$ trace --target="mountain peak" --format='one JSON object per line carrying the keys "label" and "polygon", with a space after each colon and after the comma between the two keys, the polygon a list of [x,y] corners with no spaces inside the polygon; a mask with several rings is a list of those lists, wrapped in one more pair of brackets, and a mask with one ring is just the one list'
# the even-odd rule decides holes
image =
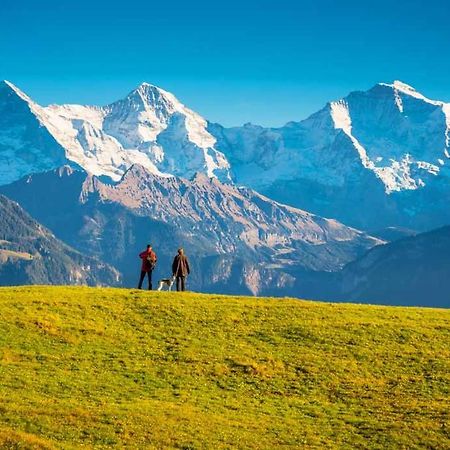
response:
{"label": "mountain peak", "polygon": [[420,95],[415,88],[410,85],[399,80],[395,80],[391,83],[378,83],[378,86],[381,86],[390,88],[403,93],[415,96]]}
{"label": "mountain peak", "polygon": [[430,99],[419,92],[413,87],[399,80],[396,80],[392,83],[379,83],[377,86],[387,87],[393,90],[396,96],[399,93],[407,95],[434,105],[441,105],[444,103],[442,102]]}
{"label": "mountain peak", "polygon": [[23,92],[16,86],[14,84],[7,80],[4,80],[0,81],[0,89],[7,91],[13,92],[21,98],[27,101],[27,102],[31,102],[31,99]]}
{"label": "mountain peak", "polygon": [[14,85],[10,82],[7,80],[1,80],[0,82],[0,86],[5,87],[3,86],[10,87],[12,88]]}
{"label": "mountain peak", "polygon": [[18,89],[14,84],[9,81],[5,79],[0,81],[0,86],[9,87],[7,88],[14,89]]}
{"label": "mountain peak", "polygon": [[137,86],[132,92],[148,92],[150,91],[163,92],[163,90],[157,86],[149,83],[147,82],[143,82]]}
{"label": "mountain peak", "polygon": [[[141,108],[160,109],[172,112],[182,106],[175,96],[169,92],[164,90],[157,86],[146,82],[143,82],[128,94],[126,98],[131,103],[140,105]],[[120,99],[118,103],[121,103]]]}
{"label": "mountain peak", "polygon": [[[441,107],[447,106],[444,102],[436,100],[431,99],[427,97],[419,92],[413,87],[399,80],[396,80],[392,83],[379,83],[374,87],[382,87],[390,89],[393,93],[396,99],[396,103],[400,102],[399,98],[399,94],[405,95],[425,102],[429,104]],[[450,124],[450,116],[445,109],[444,114],[449,117],[448,122],[446,123]]]}
{"label": "mountain peak", "polygon": [[396,89],[403,91],[412,92],[417,92],[415,88],[399,80],[394,80],[394,83],[393,81],[392,86]]}
{"label": "mountain peak", "polygon": [[169,96],[171,97],[175,97],[170,93],[155,85],[145,82],[143,82],[134,89],[129,95],[134,95],[138,94],[139,95],[147,98],[152,97],[154,98],[160,96],[164,97],[166,100]]}
{"label": "mountain peak", "polygon": [[143,82],[139,84],[136,89],[141,89],[139,88],[146,89],[155,89],[159,90],[161,89],[157,86],[151,83],[145,82]]}

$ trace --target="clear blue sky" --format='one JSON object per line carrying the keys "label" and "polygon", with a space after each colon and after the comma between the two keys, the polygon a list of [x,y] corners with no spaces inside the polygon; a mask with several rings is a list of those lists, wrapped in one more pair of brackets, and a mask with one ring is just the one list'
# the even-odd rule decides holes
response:
{"label": "clear blue sky", "polygon": [[323,106],[326,101],[342,97],[352,90],[367,89],[377,82],[399,79],[412,85],[429,97],[450,101],[450,0],[289,0],[228,0],[224,1],[172,0],[159,1],[129,0],[0,0],[0,78],[12,81],[41,104],[69,102],[92,104],[105,104],[122,97],[142,81],[156,84],[174,93],[180,100],[209,119],[229,126],[249,122],[278,126],[290,120],[299,120]]}

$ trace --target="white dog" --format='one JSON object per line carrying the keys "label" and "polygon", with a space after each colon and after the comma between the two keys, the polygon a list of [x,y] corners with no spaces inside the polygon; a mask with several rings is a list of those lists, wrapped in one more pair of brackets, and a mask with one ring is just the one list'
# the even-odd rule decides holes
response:
{"label": "white dog", "polygon": [[167,286],[167,290],[170,292],[174,283],[175,277],[170,278],[160,279],[159,284],[157,290],[160,291],[162,290],[164,286]]}

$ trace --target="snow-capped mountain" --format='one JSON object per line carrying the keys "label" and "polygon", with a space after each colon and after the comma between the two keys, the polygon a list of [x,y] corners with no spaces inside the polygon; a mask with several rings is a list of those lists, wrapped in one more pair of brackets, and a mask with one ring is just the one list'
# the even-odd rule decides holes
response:
{"label": "snow-capped mountain", "polygon": [[[334,217],[352,225],[366,228],[399,225],[427,228],[450,221],[447,212],[427,209],[443,193],[449,195],[448,168],[450,153],[450,104],[429,99],[402,82],[396,81],[391,84],[380,83],[366,92],[353,92],[343,99],[329,103],[321,110],[301,122],[292,122],[281,128],[271,129],[250,125],[228,129],[212,124],[209,129],[218,139],[218,146],[228,157],[238,182],[252,187],[278,200],[330,217]],[[427,221],[426,216],[432,216],[438,222]]]}
{"label": "snow-capped mountain", "polygon": [[0,82],[0,185],[15,180],[27,174],[51,169],[67,162],[64,150],[51,133],[43,124],[41,118],[44,114],[43,109],[9,82]]}
{"label": "snow-capped mountain", "polygon": [[202,172],[211,177],[216,177],[224,181],[230,180],[230,166],[224,155],[215,148],[216,139],[207,131],[207,123],[203,118],[186,107],[168,92],[146,83],[142,84],[124,99],[103,107],[74,105],[52,105],[45,107],[38,105],[11,83],[5,81],[0,84],[0,184],[11,182],[27,174],[58,167],[65,163],[80,167],[92,174],[107,176],[117,181],[131,165],[139,164],[156,174],[164,176],[176,175],[190,177],[197,172]]}
{"label": "snow-capped mountain", "polygon": [[138,267],[137,254],[149,238],[159,255],[159,276],[166,277],[170,268],[170,260],[177,247],[182,245],[193,258],[192,288],[220,292],[289,294],[300,293],[296,287],[297,280],[306,278],[305,273],[315,271],[336,271],[374,246],[384,242],[333,220],[325,219],[294,208],[279,204],[249,189],[222,183],[217,179],[198,174],[192,180],[156,175],[136,164],[127,171],[117,184],[106,183],[94,176],[67,167],[46,173],[33,175],[1,188],[1,192],[18,202],[59,237],[82,252],[109,262],[122,272],[126,285],[134,286]]}
{"label": "snow-capped mountain", "polygon": [[106,106],[54,105],[41,107],[8,81],[0,84],[0,185],[12,182],[27,174],[41,172],[67,164],[98,176],[106,176],[117,182],[132,165],[136,164],[161,177],[177,176],[191,178],[198,172],[225,182],[251,187],[274,199],[325,217],[332,217],[354,227],[370,230],[393,226],[424,230],[450,223],[450,180],[448,167],[450,154],[450,104],[429,99],[404,83],[397,81],[391,84],[381,83],[364,92],[353,92],[343,99],[329,103],[321,110],[300,122],[291,122],[280,128],[265,128],[249,124],[229,129],[210,123],[186,107],[171,94],[145,82],[123,99]]}
{"label": "snow-capped mountain", "polygon": [[[344,99],[329,103],[319,112],[300,122],[292,122],[281,128],[269,129],[248,124],[243,127],[224,129],[221,137],[225,139],[224,145],[240,182],[264,188],[275,179],[293,179],[300,176],[336,186],[344,185],[346,179],[354,170],[353,163],[355,159],[362,168],[369,170],[379,179],[388,194],[397,191],[417,189],[426,185],[426,181],[437,175],[450,157],[450,104],[428,99],[409,86],[399,81],[389,84],[380,83],[366,92],[354,92]],[[347,148],[341,149],[345,145],[353,151],[346,156]]]}

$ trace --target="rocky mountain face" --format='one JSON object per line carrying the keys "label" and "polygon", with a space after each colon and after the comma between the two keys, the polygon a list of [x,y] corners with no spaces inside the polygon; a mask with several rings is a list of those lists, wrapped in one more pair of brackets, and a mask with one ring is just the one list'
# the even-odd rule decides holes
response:
{"label": "rocky mountain face", "polygon": [[450,104],[428,99],[404,83],[396,82],[392,84],[379,84],[366,92],[354,92],[339,101],[329,103],[320,111],[300,122],[292,122],[283,127],[270,129],[252,125],[228,129],[210,123],[209,131],[218,138],[218,147],[227,155],[237,182],[256,189],[272,198],[363,229],[383,228],[389,226],[402,226],[417,229],[428,229],[450,222],[449,210],[445,206],[449,200]]}
{"label": "rocky mountain face", "polygon": [[294,291],[299,273],[315,271],[335,271],[373,246],[383,242],[333,220],[325,219],[294,208],[279,204],[249,189],[221,183],[218,179],[198,174],[191,180],[156,175],[141,166],[132,166],[118,183],[106,183],[91,175],[67,167],[54,171],[35,175],[1,188],[2,192],[16,200],[65,241],[87,254],[99,257],[118,268],[123,274],[126,285],[134,285],[138,270],[137,254],[149,240],[160,254],[159,277],[170,276],[170,261],[178,246],[184,246],[194,262],[192,287],[204,290],[226,290],[237,293],[284,293]]}
{"label": "rocky mountain face", "polygon": [[384,304],[411,305],[443,307],[450,307],[450,282],[448,274],[450,273],[450,226],[442,228],[374,248],[365,255],[346,266],[340,275],[341,293],[340,300]]}
{"label": "rocky mountain face", "polygon": [[119,272],[107,264],[93,258],[84,256],[77,251],[55,238],[51,232],[33,219],[17,204],[4,196],[0,194],[0,285],[23,284],[63,284],[118,285],[122,282]]}

